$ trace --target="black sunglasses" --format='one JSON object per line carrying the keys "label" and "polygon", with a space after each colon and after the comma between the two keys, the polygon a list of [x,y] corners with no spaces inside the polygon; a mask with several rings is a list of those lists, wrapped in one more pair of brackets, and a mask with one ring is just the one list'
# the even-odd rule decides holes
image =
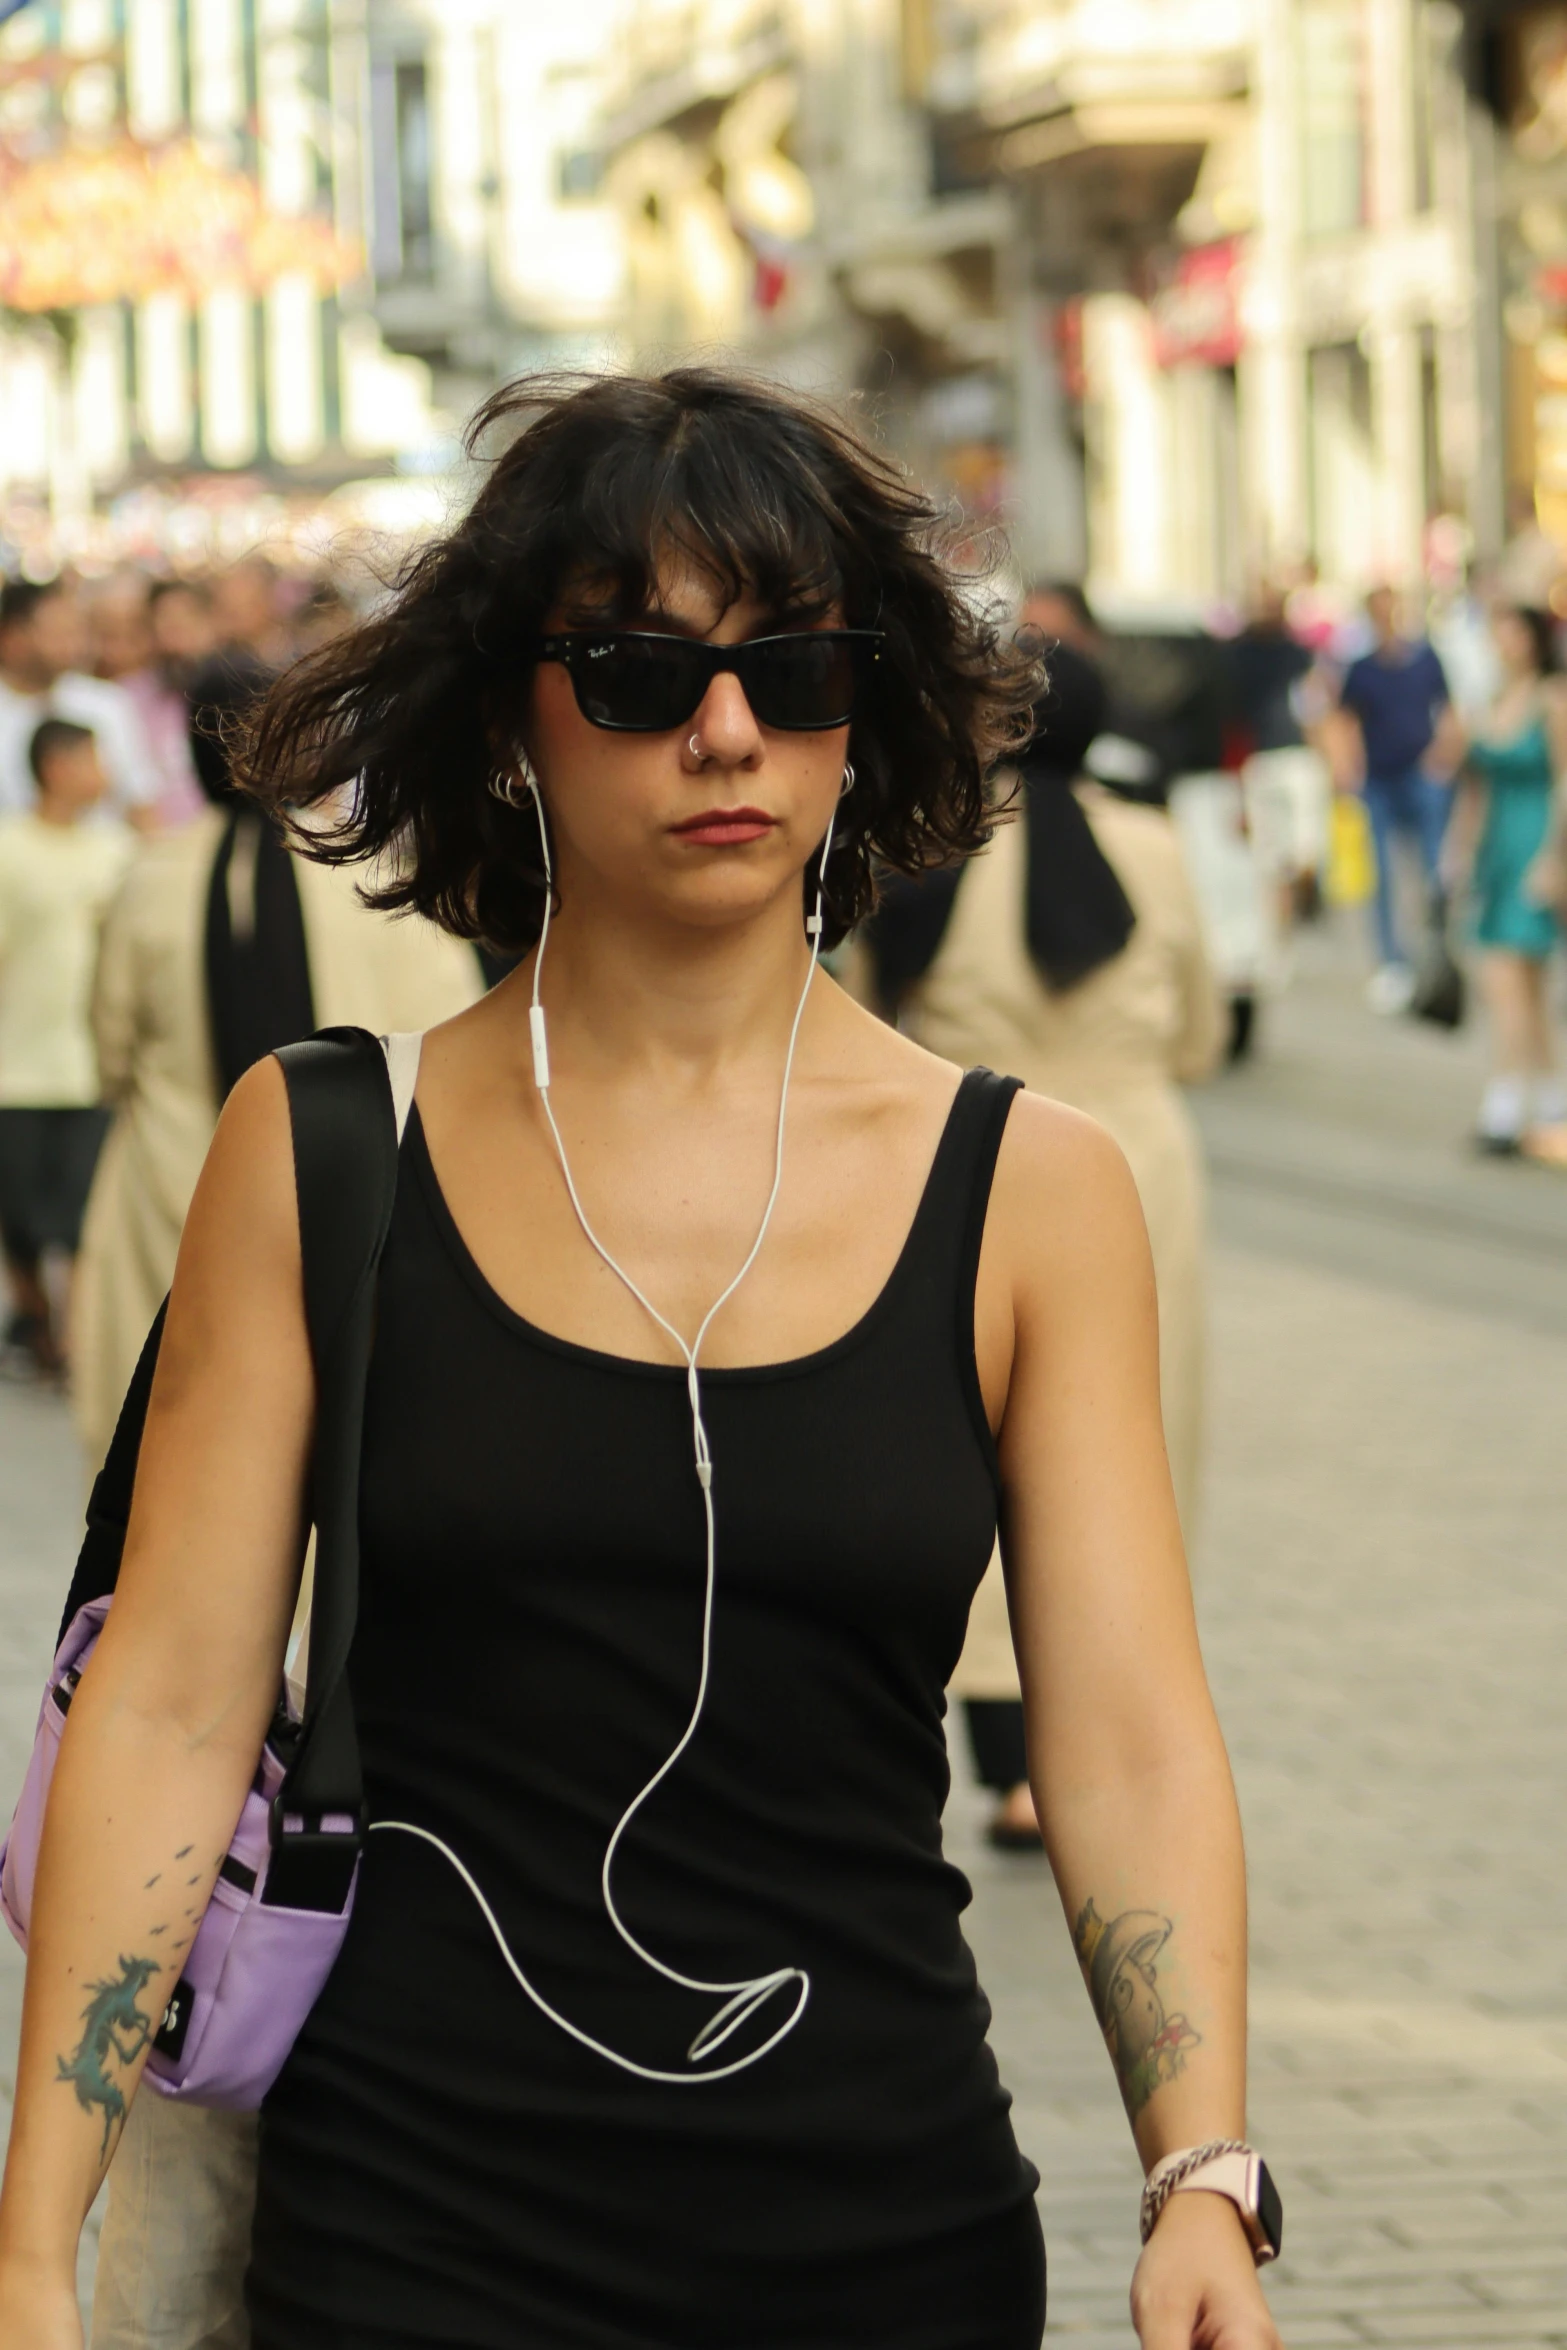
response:
{"label": "black sunglasses", "polygon": [[779,634],[725,646],[652,631],[617,630],[555,634],[536,640],[535,657],[562,663],[569,672],[580,711],[594,726],[617,731],[662,732],[682,726],[694,716],[716,674],[733,672],[758,723],[780,731],[818,731],[844,726],[853,715],[858,687],[879,655],[883,632],[864,629],[832,629]]}

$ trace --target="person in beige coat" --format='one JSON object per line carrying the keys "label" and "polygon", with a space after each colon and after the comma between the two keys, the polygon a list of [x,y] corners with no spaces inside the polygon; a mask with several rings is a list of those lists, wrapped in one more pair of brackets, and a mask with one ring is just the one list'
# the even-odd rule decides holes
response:
{"label": "person in beige coat", "polygon": [[1087,783],[1077,792],[1095,839],[1125,890],[1137,920],[1122,952],[1069,990],[1053,992],[1030,959],[1021,921],[1026,820],[1007,824],[966,871],[943,947],[899,1022],[925,1046],[964,1066],[981,1060],[1096,1118],[1115,1138],[1131,1165],[1147,1224],[1158,1286],[1164,1417],[1172,1475],[1188,1534],[1197,1499],[1201,1450],[1203,1371],[1203,1171],[1195,1128],[1179,1089],[1210,1074],[1223,1039],[1222,1013],[1203,949],[1198,912],[1173,826],[1161,809],[1126,803]]}
{"label": "person in beige coat", "polygon": [[[172,1278],[180,1231],[222,1104],[208,985],[209,898],[214,864],[232,822],[228,808],[214,805],[189,825],[146,844],[105,920],[93,1001],[93,1022],[104,1098],[115,1110],[87,1206],[78,1274],[74,1410],[90,1468],[101,1462],[141,1346]],[[315,1025],[355,1024],[379,1033],[426,1028],[457,1014],[484,991],[474,949],[417,918],[394,917],[364,906],[351,871],[292,857]],[[229,906],[241,914],[244,862],[236,856],[229,868]]]}
{"label": "person in beige coat", "polygon": [[[1015,805],[987,848],[954,876],[931,876],[922,912],[900,925],[912,945],[901,956],[869,925],[870,960],[892,965],[892,984],[878,986],[882,1004],[920,1044],[963,1066],[984,1063],[1097,1118],[1126,1153],[1148,1226],[1159,1304],[1162,1401],[1172,1480],[1188,1538],[1195,1518],[1201,1462],[1204,1372],[1204,1186],[1200,1144],[1179,1088],[1208,1076],[1219,1054],[1224,1022],[1177,836],[1163,809],[1126,802],[1080,776],[1082,756],[1101,723],[1103,692],[1089,660],[1062,645],[1047,658],[1051,682]],[[999,1843],[1036,1838],[1022,1757],[1019,1689],[999,1554],[978,1592],[952,1692],[967,1701],[982,1775],[1007,1797],[992,1829]]]}

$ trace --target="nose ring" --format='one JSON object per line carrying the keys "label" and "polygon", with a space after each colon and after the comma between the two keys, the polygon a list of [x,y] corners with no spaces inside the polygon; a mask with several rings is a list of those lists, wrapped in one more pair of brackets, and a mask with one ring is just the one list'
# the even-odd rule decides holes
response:
{"label": "nose ring", "polygon": [[689,740],[689,749],[692,755],[699,761],[704,760],[705,754],[701,747],[699,734],[694,731]]}

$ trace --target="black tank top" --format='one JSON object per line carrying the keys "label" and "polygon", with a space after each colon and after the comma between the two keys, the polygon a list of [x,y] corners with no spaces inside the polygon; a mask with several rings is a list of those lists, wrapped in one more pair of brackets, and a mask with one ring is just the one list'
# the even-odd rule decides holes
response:
{"label": "black tank top", "polygon": [[[664,1961],[706,1981],[805,1967],[812,1995],[797,2028],[755,2067],[709,2086],[650,2085],[576,2044],[541,2015],[513,1980],[472,1896],[442,1856],[400,1834],[370,1836],[343,1955],[266,2107],[250,2296],[255,2350],[413,2350],[1038,2350],[1044,2276],[1032,2190],[986,2038],[989,2015],[959,1923],[970,1887],[943,1858],[944,1694],[996,1528],[997,1464],[974,1363],[973,1291],[992,1170],[1015,1084],[976,1070],[962,1079],[899,1263],[871,1309],[838,1341],[797,1361],[703,1373],[719,1527],[712,1682],[695,1742],[637,1818],[616,1862],[615,1896],[629,1927]],[[598,1874],[611,1829],[685,1727],[699,1670],[705,1547],[684,1372],[606,1355],[537,1331],[496,1297],[467,1250],[441,1195],[415,1111],[384,1265],[364,1436],[362,1608],[351,1667],[371,1817],[416,1822],[444,1838],[484,1887],[521,1967],[567,2018],[645,2066],[674,2070],[718,2001],[674,1987],[634,1958],[605,1916]],[[760,2042],[788,2012],[783,1991],[726,2053]]]}

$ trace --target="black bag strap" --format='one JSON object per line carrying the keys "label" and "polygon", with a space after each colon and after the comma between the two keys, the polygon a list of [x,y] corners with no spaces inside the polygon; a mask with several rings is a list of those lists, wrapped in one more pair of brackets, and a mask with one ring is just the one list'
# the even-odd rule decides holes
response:
{"label": "black bag strap", "polygon": [[[385,1053],[367,1030],[332,1028],[277,1052],[287,1086],[293,1139],[306,1319],[318,1391],[309,1501],[317,1539],[304,1713],[295,1754],[272,1812],[273,1854],[263,1899],[289,1907],[342,1909],[359,1846],[363,1780],[345,1668],[357,1617],[359,1468],[365,1389],[374,1321],[376,1276],[395,1197],[399,1137]],[[60,1639],[83,1604],[112,1593],[117,1583],[146,1414],[167,1311],[165,1299],[145,1342],[88,1503],[87,1524],[61,1623]],[[322,1827],[329,1816],[347,1823],[340,1831]]]}
{"label": "black bag strap", "polygon": [[56,1642],[57,1650],[81,1606],[114,1592],[127,1529],[139,1449],[167,1311],[167,1298],[159,1308],[132,1375],[105,1460],[94,1481],[88,1503],[84,1538],[79,1552]]}
{"label": "black bag strap", "polygon": [[359,1484],[364,1402],[374,1324],[377,1274],[395,1199],[399,1144],[386,1058],[377,1040],[359,1028],[335,1028],[277,1051],[289,1093],[300,1226],[305,1313],[316,1377],[316,1426],[311,1471],[311,1514],[317,1535],[305,1702],[296,1752],[272,1809],[272,1854],[263,1900],[287,1907],[340,1909],[347,1894],[362,1831],[362,1775],[346,1666],[357,1618],[359,1578]]}

